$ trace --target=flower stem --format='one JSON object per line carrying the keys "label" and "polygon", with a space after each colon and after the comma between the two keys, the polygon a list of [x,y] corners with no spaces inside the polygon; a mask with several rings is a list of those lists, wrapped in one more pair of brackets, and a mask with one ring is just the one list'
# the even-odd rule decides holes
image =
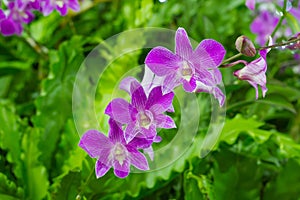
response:
{"label": "flower stem", "polygon": [[235,59],[243,55],[242,53],[239,53],[225,60],[221,63],[221,67],[222,65],[226,65],[224,64],[230,62],[230,61]]}
{"label": "flower stem", "polygon": [[300,41],[300,38],[294,38],[296,39],[288,40],[287,42],[275,44],[273,45],[261,47],[260,47],[255,50],[261,50],[266,49],[279,47],[291,45],[296,42]]}

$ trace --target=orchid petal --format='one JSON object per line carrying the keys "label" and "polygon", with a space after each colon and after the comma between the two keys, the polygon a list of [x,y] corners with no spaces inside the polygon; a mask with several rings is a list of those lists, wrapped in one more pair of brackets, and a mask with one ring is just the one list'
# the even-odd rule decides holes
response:
{"label": "orchid petal", "polygon": [[153,140],[154,143],[158,143],[162,141],[162,138],[160,136],[156,135],[156,136]]}
{"label": "orchid petal", "polygon": [[74,11],[79,11],[80,10],[80,6],[78,2],[78,0],[69,0],[68,3],[68,7],[72,9]]}
{"label": "orchid petal", "polygon": [[183,60],[187,60],[192,56],[193,52],[192,46],[189,39],[187,34],[184,28],[178,28],[176,32],[175,41],[176,45],[175,47],[175,51],[176,55],[179,55],[182,59]]}
{"label": "orchid petal", "polygon": [[126,91],[130,96],[131,94],[133,93],[131,92],[136,90],[136,87],[140,86],[139,85],[138,81],[133,77],[127,77],[125,78],[120,82],[119,87],[120,89]]}
{"label": "orchid petal", "polygon": [[214,40],[210,39],[205,39],[199,44],[194,52],[194,56],[193,57],[194,63],[200,63],[194,67],[207,68],[205,69],[211,68],[215,68],[221,64],[223,60],[226,53],[226,51],[222,45],[218,42]]}
{"label": "orchid petal", "polygon": [[147,153],[151,160],[152,162],[154,158],[154,154],[152,146],[149,147],[144,149],[143,148],[144,153]]}
{"label": "orchid petal", "polygon": [[125,130],[124,136],[126,143],[129,143],[140,131],[140,130],[136,123],[134,122],[129,124],[128,124]]}
{"label": "orchid petal", "polygon": [[195,90],[196,86],[196,81],[194,77],[193,76],[190,80],[190,81],[183,80],[183,87],[186,92],[193,92]]}
{"label": "orchid petal", "polygon": [[161,115],[157,115],[155,118],[157,126],[157,127],[162,128],[168,129],[175,128],[176,128],[176,124],[175,123],[171,117],[163,114],[159,114]]}
{"label": "orchid petal", "polygon": [[106,151],[106,150],[111,148],[112,147],[112,143],[109,140],[103,133],[99,132],[96,130],[88,130],[81,138],[79,144],[79,146],[83,149],[88,153],[90,157],[95,158],[101,156],[102,152],[102,151]]}
{"label": "orchid petal", "polygon": [[129,148],[128,151],[129,149],[129,157],[131,164],[137,168],[137,169],[144,170],[149,170],[148,162],[146,158],[142,153],[137,150],[133,148]]}
{"label": "orchid petal", "polygon": [[[162,93],[161,87],[156,87],[152,89],[149,95],[145,108],[150,110],[155,113],[161,113],[166,111],[172,104],[174,93],[172,92],[169,93],[164,95]],[[157,109],[153,109],[153,106],[156,106]]]}
{"label": "orchid petal", "polygon": [[214,95],[215,99],[217,99],[219,103],[220,106],[223,106],[225,101],[225,96],[221,90],[216,86],[213,86],[207,85],[201,82],[197,82],[197,87],[195,91],[196,92],[204,92],[209,93],[213,95]]}
{"label": "orchid petal", "polygon": [[152,124],[148,129],[143,127],[141,127],[140,132],[142,135],[148,139],[153,141],[153,140],[156,136],[157,135],[156,126]]}
{"label": "orchid petal", "polygon": [[58,6],[56,6],[56,10],[60,13],[61,16],[65,16],[67,14],[68,8],[66,4],[62,4],[64,5],[62,7]]}
{"label": "orchid petal", "polygon": [[170,112],[175,112],[174,106],[171,104],[170,107],[165,111]]}
{"label": "orchid petal", "polygon": [[164,95],[165,94],[169,93],[175,89],[173,88],[175,88],[181,84],[181,77],[178,76],[177,73],[173,73],[171,74],[166,76],[163,83],[162,87],[162,91]]}
{"label": "orchid petal", "polygon": [[113,164],[114,170],[114,174],[120,178],[124,178],[127,177],[130,171],[130,164],[129,160],[125,159],[121,165],[119,161],[115,160]]}
{"label": "orchid petal", "polygon": [[99,161],[98,159],[96,162],[95,169],[96,177],[99,178],[103,176],[108,172],[111,167],[107,166]]}
{"label": "orchid petal", "polygon": [[255,3],[255,1],[257,0],[246,0],[246,3],[245,3],[247,7],[251,10],[254,10],[255,8],[256,1]]}
{"label": "orchid petal", "polygon": [[106,108],[105,110],[105,114],[106,114],[115,120],[123,124],[127,124],[131,122],[136,114],[137,113],[134,107],[122,98],[115,98],[117,99],[113,99]]}
{"label": "orchid petal", "polygon": [[139,87],[133,89],[135,89],[134,92],[131,88],[132,94],[131,98],[132,104],[138,111],[143,110],[144,110],[146,104],[147,98],[147,97],[143,88],[140,84]]}
{"label": "orchid petal", "polygon": [[135,137],[129,142],[127,146],[135,147],[137,149],[142,149],[147,148],[152,145],[153,141],[148,139],[144,137],[139,137],[137,136]]}
{"label": "orchid petal", "polygon": [[145,60],[145,64],[157,75],[160,76],[164,76],[172,72],[176,71],[179,67],[180,61],[181,61],[179,57],[174,54],[169,50],[163,47],[155,47],[150,51]]}
{"label": "orchid petal", "polygon": [[123,131],[120,126],[119,126],[115,120],[111,119],[109,119],[109,123],[108,121],[110,127],[109,134],[109,139],[114,143],[121,142],[119,143],[125,144],[124,135]]}

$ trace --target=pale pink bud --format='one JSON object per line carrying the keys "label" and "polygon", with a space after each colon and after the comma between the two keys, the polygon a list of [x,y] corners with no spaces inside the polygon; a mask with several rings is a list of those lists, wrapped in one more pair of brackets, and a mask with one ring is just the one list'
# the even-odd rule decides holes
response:
{"label": "pale pink bud", "polygon": [[238,37],[235,43],[236,47],[237,50],[241,53],[246,56],[252,57],[256,55],[256,50],[252,42],[248,37],[244,36],[239,36],[241,37]]}

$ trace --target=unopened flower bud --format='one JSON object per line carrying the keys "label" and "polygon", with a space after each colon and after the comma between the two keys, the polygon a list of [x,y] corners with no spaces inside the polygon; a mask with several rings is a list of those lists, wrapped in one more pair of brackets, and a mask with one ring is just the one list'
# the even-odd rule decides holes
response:
{"label": "unopened flower bud", "polygon": [[237,50],[244,55],[251,57],[255,56],[256,54],[256,50],[252,42],[248,37],[244,36],[239,36],[241,37],[238,37],[235,43],[236,47]]}

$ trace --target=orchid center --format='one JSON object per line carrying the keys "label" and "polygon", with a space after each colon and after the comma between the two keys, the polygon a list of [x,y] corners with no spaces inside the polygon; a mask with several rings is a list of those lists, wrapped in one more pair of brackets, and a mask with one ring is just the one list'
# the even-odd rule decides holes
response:
{"label": "orchid center", "polygon": [[147,130],[150,126],[152,122],[152,117],[153,119],[151,112],[149,111],[142,112],[144,111],[138,113],[138,122],[140,126],[146,128]]}
{"label": "orchid center", "polygon": [[120,143],[116,143],[112,151],[111,152],[110,158],[111,157],[113,157],[115,161],[116,159],[122,167],[123,164],[125,159],[126,159],[127,155],[127,151],[125,147]]}
{"label": "orchid center", "polygon": [[56,5],[61,8],[63,7],[64,3],[64,1],[62,0],[56,0]]}
{"label": "orchid center", "polygon": [[191,79],[193,72],[193,71],[190,65],[187,61],[183,61],[182,64],[182,66],[180,70],[182,76],[185,80],[189,81]]}

